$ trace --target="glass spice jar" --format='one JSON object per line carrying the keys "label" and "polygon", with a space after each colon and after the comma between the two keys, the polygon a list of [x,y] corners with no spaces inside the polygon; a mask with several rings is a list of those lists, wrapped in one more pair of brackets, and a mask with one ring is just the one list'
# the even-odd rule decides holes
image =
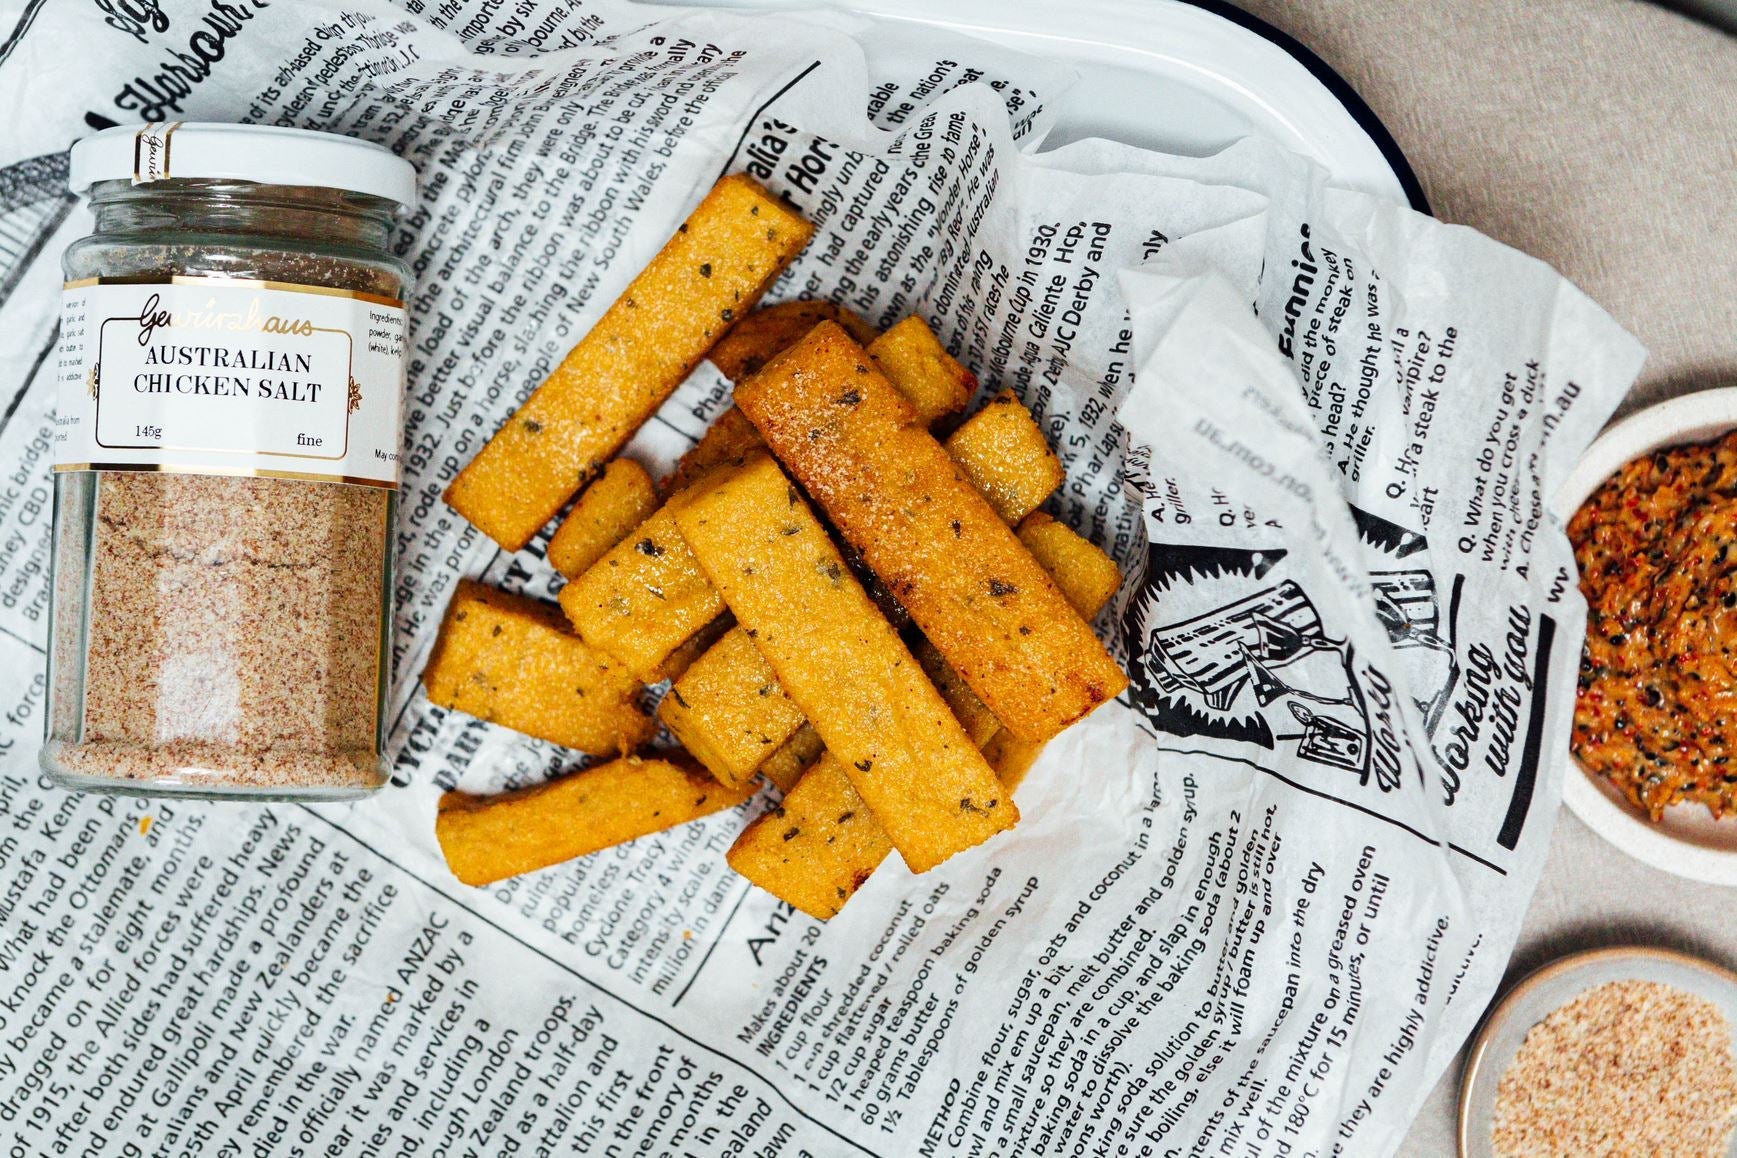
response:
{"label": "glass spice jar", "polygon": [[89,195],[95,231],[68,247],[58,360],[49,696],[43,769],[67,788],[216,797],[335,799],[366,795],[386,781],[384,705],[389,682],[393,520],[398,475],[408,268],[390,249],[395,213],[415,200],[414,168],[383,148],[341,136],[260,126],[190,123],[104,131],[72,147],[71,188]]}

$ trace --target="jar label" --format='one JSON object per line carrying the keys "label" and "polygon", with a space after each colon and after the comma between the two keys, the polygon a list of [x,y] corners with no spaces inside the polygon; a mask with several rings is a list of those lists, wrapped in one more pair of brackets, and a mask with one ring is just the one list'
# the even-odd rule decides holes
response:
{"label": "jar label", "polygon": [[237,279],[178,277],[161,283],[72,282],[65,287],[59,347],[55,453],[56,470],[127,469],[301,478],[397,487],[407,313],[396,299],[317,287]]}

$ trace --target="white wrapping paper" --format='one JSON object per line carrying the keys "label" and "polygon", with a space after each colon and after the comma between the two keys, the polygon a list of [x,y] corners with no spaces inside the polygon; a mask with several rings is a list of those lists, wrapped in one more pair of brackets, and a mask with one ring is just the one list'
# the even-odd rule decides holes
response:
{"label": "white wrapping paper", "polygon": [[[1567,543],[1544,500],[1633,380],[1643,353],[1605,314],[1543,265],[1477,235],[1326,184],[1309,164],[1252,141],[1205,159],[1159,156],[1097,141],[1035,154],[1066,70],[981,44],[834,15],[751,16],[606,2],[76,3],[0,5],[0,108],[0,216],[0,705],[0,1149],[17,1154],[1377,1154],[1389,1152],[1492,993],[1539,871],[1559,797],[1583,615]],[[879,324],[920,313],[990,388],[1012,386],[1041,419],[1069,470],[1051,511],[1112,551],[1130,577],[1099,625],[1134,678],[1130,693],[1052,743],[1019,792],[1020,827],[920,878],[890,861],[830,924],[794,913],[728,871],[722,852],[769,794],[736,811],[481,891],[446,873],[431,835],[439,791],[518,786],[577,765],[573,754],[428,705],[416,681],[447,598],[462,575],[550,597],[558,584],[537,542],[506,556],[439,502],[445,484],[596,318],[721,171],[749,170],[818,223],[814,242],[769,298],[829,297]],[[416,271],[400,523],[390,790],[354,806],[224,806],[60,794],[36,777],[46,633],[47,459],[59,253],[90,221],[63,191],[65,145],[96,126],[147,119],[248,119],[348,132],[387,144],[419,165],[422,194],[397,238]],[[727,403],[727,384],[703,365],[628,450],[655,468],[668,465]]]}

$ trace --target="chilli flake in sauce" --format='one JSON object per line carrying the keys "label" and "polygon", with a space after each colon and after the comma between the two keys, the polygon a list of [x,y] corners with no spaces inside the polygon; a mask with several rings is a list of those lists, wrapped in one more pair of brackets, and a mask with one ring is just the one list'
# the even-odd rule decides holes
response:
{"label": "chilli flake in sauce", "polygon": [[1737,646],[1737,433],[1716,442],[1664,449],[1632,461],[1605,482],[1568,525],[1588,606],[1587,644],[1582,660],[1573,736],[1573,751],[1584,767],[1605,777],[1656,821],[1671,804],[1700,802],[1717,817],[1737,813],[1737,692],[1733,648]]}

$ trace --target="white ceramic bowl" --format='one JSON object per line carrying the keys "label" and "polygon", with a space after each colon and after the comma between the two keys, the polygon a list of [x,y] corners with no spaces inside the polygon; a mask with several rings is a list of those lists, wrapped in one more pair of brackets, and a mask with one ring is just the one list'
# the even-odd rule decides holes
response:
{"label": "white ceramic bowl", "polygon": [[[1574,766],[1565,783],[1564,801],[1579,818],[1609,842],[1644,863],[1682,877],[1721,885],[1737,885],[1737,816],[1715,821],[1704,806],[1685,804],[1670,808],[1656,824],[1601,778]],[[1607,478],[1629,461],[1663,447],[1712,440],[1737,428],[1737,388],[1723,388],[1681,396],[1640,411],[1608,429],[1590,446],[1552,502],[1552,509],[1566,522]]]}
{"label": "white ceramic bowl", "polygon": [[[1545,965],[1513,986],[1486,1016],[1469,1049],[1461,1077],[1458,1128],[1459,1158],[1493,1158],[1492,1135],[1496,1088],[1530,1030],[1553,1011],[1594,986],[1621,980],[1657,981],[1700,996],[1717,1005],[1733,1023],[1737,1023],[1737,974],[1695,957],[1668,950],[1640,946],[1584,951]],[[1736,1138],[1728,1153],[1737,1158]]]}

